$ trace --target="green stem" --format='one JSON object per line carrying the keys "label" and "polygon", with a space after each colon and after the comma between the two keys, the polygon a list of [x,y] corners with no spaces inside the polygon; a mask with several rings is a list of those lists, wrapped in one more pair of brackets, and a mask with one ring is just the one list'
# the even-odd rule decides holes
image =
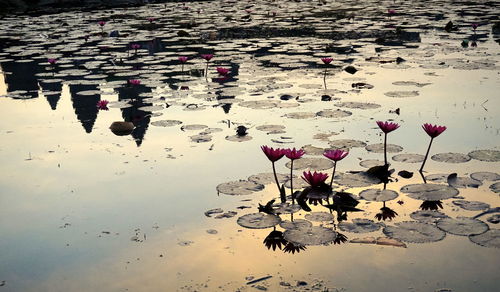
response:
{"label": "green stem", "polygon": [[424,160],[421,167],[419,171],[422,172],[424,167],[430,151],[432,143],[434,138],[432,136],[426,153],[426,154],[424,158]]}
{"label": "green stem", "polygon": [[336,168],[336,165],[337,161],[334,161],[334,164],[332,176],[330,183],[330,187],[332,187],[334,177]]}

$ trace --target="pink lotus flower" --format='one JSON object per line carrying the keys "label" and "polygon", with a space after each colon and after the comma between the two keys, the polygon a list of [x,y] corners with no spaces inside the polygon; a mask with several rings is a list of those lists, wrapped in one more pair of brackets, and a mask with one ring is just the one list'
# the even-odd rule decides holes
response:
{"label": "pink lotus flower", "polygon": [[326,58],[321,58],[321,62],[322,60],[324,64],[330,64],[333,60],[333,58],[325,57]]}
{"label": "pink lotus flower", "polygon": [[386,122],[378,121],[376,122],[380,129],[386,134],[395,130],[400,127],[399,126],[397,123],[390,122]]}
{"label": "pink lotus flower", "polygon": [[312,173],[309,171],[304,171],[303,174],[302,179],[304,179],[310,186],[315,187],[316,187],[322,184],[328,178],[328,174],[327,174],[320,172],[316,172]]}
{"label": "pink lotus flower", "polygon": [[146,19],[151,23],[156,19],[152,17],[150,17]]}
{"label": "pink lotus flower", "polygon": [[136,79],[130,79],[132,80],[128,80],[128,83],[131,85],[140,85],[141,83],[141,81]]}
{"label": "pink lotus flower", "polygon": [[186,63],[188,61],[188,57],[183,56],[179,56],[181,57],[178,57],[178,60],[182,63]]}
{"label": "pink lotus flower", "polygon": [[265,146],[261,146],[261,148],[264,153],[268,158],[271,162],[273,162],[277,161],[282,158],[285,154],[285,150],[280,148],[274,149],[271,147]]}
{"label": "pink lotus flower", "polygon": [[335,174],[337,161],[339,161],[346,157],[349,153],[349,152],[339,149],[335,149],[337,150],[329,150],[325,151],[323,155],[328,158],[334,161],[334,165],[331,179],[330,183],[330,187],[332,186],[334,177]]}
{"label": "pink lotus flower", "polygon": [[305,153],[305,151],[301,149],[297,150],[294,148],[292,149],[284,149],[285,153],[285,156],[290,159],[293,160],[301,158]]}
{"label": "pink lotus flower", "polygon": [[97,108],[100,110],[109,110],[107,106],[109,102],[110,101],[105,100],[101,100],[97,102]]}
{"label": "pink lotus flower", "polygon": [[478,28],[479,24],[477,23],[472,23],[471,25],[474,31]]}
{"label": "pink lotus flower", "polygon": [[428,135],[432,138],[434,138],[438,136],[448,128],[445,126],[432,125],[427,123],[425,123],[422,127]]}
{"label": "pink lotus flower", "polygon": [[135,50],[139,49],[140,47],[141,49],[141,45],[139,44],[133,43],[135,44],[131,44],[130,47]]}
{"label": "pink lotus flower", "polygon": [[54,65],[57,63],[57,59],[53,58],[48,58],[47,61],[49,64]]}
{"label": "pink lotus flower", "polygon": [[212,54],[202,54],[201,57],[202,58],[208,62],[209,61],[213,58],[214,55]]}
{"label": "pink lotus flower", "polygon": [[335,149],[337,150],[331,150],[325,151],[324,156],[336,162],[341,160],[346,157],[349,153],[349,152],[339,149]]}
{"label": "pink lotus flower", "polygon": [[226,68],[221,67],[217,67],[216,69],[219,75],[223,76],[227,76],[228,75],[230,70]]}
{"label": "pink lotus flower", "polygon": [[393,15],[397,13],[396,12],[394,9],[388,9],[388,13],[389,15]]}
{"label": "pink lotus flower", "polygon": [[98,24],[99,26],[103,27],[106,23],[106,21],[99,21]]}

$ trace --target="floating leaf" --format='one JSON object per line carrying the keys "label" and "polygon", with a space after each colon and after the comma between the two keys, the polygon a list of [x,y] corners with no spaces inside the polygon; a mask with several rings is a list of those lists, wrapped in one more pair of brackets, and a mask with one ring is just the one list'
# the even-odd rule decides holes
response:
{"label": "floating leaf", "polygon": [[468,157],[469,156],[474,159],[487,162],[499,162],[500,160],[500,151],[496,150],[476,150],[468,153]]}
{"label": "floating leaf", "polygon": [[333,215],[327,212],[312,212],[305,215],[305,218],[310,221],[320,222],[325,221],[332,221],[333,219]]}
{"label": "floating leaf", "polygon": [[446,153],[441,153],[431,156],[431,159],[435,161],[449,163],[463,163],[467,162],[471,160],[470,156],[460,153],[453,153],[450,152]]}
{"label": "floating leaf", "polygon": [[404,186],[399,190],[402,192],[408,194],[408,196],[414,199],[428,201],[436,201],[451,198],[459,194],[459,192],[457,189],[450,186],[437,184],[412,184]]}
{"label": "floating leaf", "polygon": [[444,218],[448,218],[449,216],[439,211],[435,210],[419,210],[410,214],[410,217],[415,220],[420,222],[427,223],[434,223],[440,219]]}
{"label": "floating leaf", "polygon": [[477,201],[457,200],[452,201],[453,204],[465,210],[472,211],[476,211],[485,210],[489,208],[490,206],[489,204]]}
{"label": "floating leaf", "polygon": [[352,223],[348,222],[340,222],[339,224],[339,228],[343,231],[347,232],[360,233],[366,233],[375,231],[379,230],[381,226],[373,221],[368,219],[354,219],[353,218]]}
{"label": "floating leaf", "polygon": [[489,247],[500,248],[500,230],[498,229],[491,229],[486,232],[479,235],[475,235],[469,236],[469,239],[473,242],[477,244],[482,246]]}
{"label": "floating leaf", "polygon": [[398,154],[394,156],[393,155],[392,160],[399,162],[408,163],[419,163],[423,162],[424,158],[424,155],[418,154]]}
{"label": "floating leaf", "polygon": [[216,188],[218,192],[228,195],[246,195],[250,194],[254,192],[260,191],[264,189],[264,185],[250,181],[244,180],[241,180],[237,181],[233,181],[219,184]]}
{"label": "floating leaf", "polygon": [[263,229],[275,226],[281,222],[281,220],[278,216],[262,213],[252,213],[250,214],[244,215],[238,218],[237,223],[241,226],[246,228],[255,229]]}
{"label": "floating leaf", "polygon": [[457,217],[456,219],[452,218],[444,218],[440,219],[437,223],[437,227],[446,232],[451,234],[464,236],[475,235],[481,234],[485,232],[489,229],[488,225],[480,220],[466,217]]}
{"label": "floating leaf", "polygon": [[432,225],[425,223],[409,221],[401,222],[395,224],[395,226],[388,226],[383,229],[383,233],[389,237],[398,239],[405,242],[416,243],[436,242],[441,240],[447,235],[443,231]]}
{"label": "floating leaf", "polygon": [[332,243],[336,237],[336,232],[329,228],[313,226],[308,228],[289,229],[284,232],[284,238],[288,241],[298,244],[307,246],[308,245],[324,245]]}
{"label": "floating leaf", "polygon": [[392,200],[398,197],[398,193],[396,191],[390,190],[370,189],[366,189],[359,193],[360,198],[368,201],[372,201],[383,202]]}

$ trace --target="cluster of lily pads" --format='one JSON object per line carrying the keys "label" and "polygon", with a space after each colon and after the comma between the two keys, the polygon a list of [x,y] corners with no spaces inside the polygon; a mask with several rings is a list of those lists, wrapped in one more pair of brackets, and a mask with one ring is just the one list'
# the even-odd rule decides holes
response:
{"label": "cluster of lily pads", "polygon": [[[288,253],[300,252],[310,245],[342,244],[348,241],[347,236],[339,232],[366,233],[376,231],[381,228],[386,237],[370,238],[355,238],[350,242],[406,247],[406,243],[422,243],[442,240],[447,233],[469,237],[472,242],[489,247],[500,247],[500,234],[497,229],[490,229],[488,224],[478,219],[483,215],[500,212],[499,208],[490,209],[488,204],[474,201],[458,200],[459,188],[470,186],[477,187],[485,180],[500,181],[500,175],[488,172],[478,172],[470,176],[478,178],[469,180],[459,177],[455,174],[449,175],[446,179],[447,184],[438,184],[431,175],[426,177],[433,183],[428,183],[423,171],[433,140],[446,130],[446,127],[426,123],[421,126],[431,139],[419,171],[423,179],[423,183],[404,185],[400,191],[410,198],[422,201],[420,208],[409,216],[416,221],[397,222],[392,226],[387,226],[369,219],[359,218],[346,223],[348,213],[364,211],[357,207],[360,199],[376,202],[382,202],[382,209],[373,217],[379,221],[390,221],[398,216],[397,212],[386,206],[386,202],[395,199],[399,196],[398,192],[386,188],[387,184],[392,181],[391,176],[394,172],[387,160],[387,134],[399,128],[398,123],[377,121],[377,124],[384,134],[384,164],[371,167],[366,171],[353,174],[365,180],[368,185],[383,183],[383,189],[366,189],[360,192],[358,196],[333,187],[337,162],[345,158],[350,153],[344,149],[327,149],[322,155],[333,162],[333,171],[330,183],[325,182],[330,175],[323,172],[303,171],[301,178],[307,185],[295,182],[300,190],[294,190],[294,162],[300,161],[307,150],[292,148],[276,148],[261,146],[263,152],[272,164],[272,178],[264,174],[251,177],[246,181],[222,184],[218,186],[217,191],[228,194],[250,193],[264,189],[258,182],[269,183],[274,180],[278,188],[280,203],[273,199],[265,204],[259,204],[258,213],[251,213],[238,218],[237,223],[245,228],[256,229],[274,228],[264,240],[265,247],[274,250],[278,249]],[[442,200],[456,198],[452,203],[464,210],[485,211],[472,218],[460,216],[452,218],[439,211],[443,206]],[[291,161],[287,165],[290,169],[290,175],[285,177],[276,172],[276,162],[285,156]],[[492,150],[483,155],[492,155],[494,161],[500,161],[500,152]],[[311,209],[310,204],[326,207],[329,212],[318,212]],[[496,214],[488,218],[488,222],[495,224],[500,223],[500,216]],[[294,212],[306,211],[305,219],[294,219]],[[404,178],[411,178],[413,173],[400,170],[399,175]],[[313,226],[312,221],[322,222],[322,226]],[[281,219],[284,214],[290,214],[290,220]],[[277,224],[286,230],[283,232],[276,229]],[[499,183],[495,183],[490,187],[493,191]],[[290,188],[290,195],[286,194],[285,187]],[[472,185],[471,180],[476,181],[478,185]],[[405,204],[401,199],[397,204]],[[331,224],[331,228],[324,225]]]}

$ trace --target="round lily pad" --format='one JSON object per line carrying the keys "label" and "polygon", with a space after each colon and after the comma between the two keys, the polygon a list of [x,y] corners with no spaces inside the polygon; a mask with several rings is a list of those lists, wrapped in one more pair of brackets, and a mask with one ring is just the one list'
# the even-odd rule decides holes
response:
{"label": "round lily pad", "polygon": [[301,210],[302,210],[301,206],[297,204],[284,203],[281,203],[273,205],[274,212],[277,214],[290,214],[295,213]]}
{"label": "round lily pad", "polygon": [[431,156],[431,159],[435,161],[449,163],[464,163],[470,161],[471,159],[468,155],[460,153],[453,153],[450,152],[446,153],[441,153]]}
{"label": "round lily pad", "polygon": [[241,226],[246,228],[255,229],[263,229],[275,226],[281,222],[281,219],[277,216],[264,213],[252,213],[250,214],[244,215],[238,218],[237,223]]}
{"label": "round lily pad", "polygon": [[435,210],[419,210],[410,214],[410,217],[415,220],[420,222],[429,223],[433,223],[443,218],[448,218],[449,216],[439,211]]}
{"label": "round lily pad", "polygon": [[412,184],[404,186],[399,190],[402,192],[408,194],[408,196],[414,199],[428,201],[436,201],[451,198],[459,194],[459,192],[457,189],[450,186],[438,184]]}
{"label": "round lily pad", "polygon": [[446,232],[451,234],[464,236],[481,234],[487,231],[489,228],[487,224],[477,219],[466,217],[457,217],[456,219],[452,218],[444,218],[440,219],[437,223],[437,227]]}
{"label": "round lily pad", "polygon": [[[275,183],[274,173],[260,173],[258,174],[252,175],[248,177],[248,180],[256,183],[265,185],[268,184]],[[277,177],[280,184],[284,183],[290,179],[290,176],[288,175],[277,173]]]}
{"label": "round lily pad", "polygon": [[394,156],[393,155],[392,160],[399,162],[408,163],[418,163],[423,162],[424,158],[424,155],[418,154],[398,154]]}
{"label": "round lily pad", "polygon": [[496,162],[500,161],[500,151],[498,150],[475,150],[468,153],[468,155],[473,159],[474,159],[487,162]]}
{"label": "round lily pad", "polygon": [[[365,148],[367,151],[375,153],[384,153],[384,144],[382,143],[377,143],[379,144],[375,144],[367,145]],[[395,153],[400,152],[404,149],[401,146],[393,144],[387,144],[387,153]]]}
{"label": "round lily pad", "polygon": [[331,118],[342,118],[347,117],[352,115],[352,113],[348,111],[337,109],[336,110],[330,109],[325,109],[327,110],[323,110],[316,113],[316,115],[320,117]]}
{"label": "round lily pad", "polygon": [[293,119],[305,119],[312,118],[316,116],[316,114],[311,112],[293,112],[285,115],[285,117]]}
{"label": "round lily pad", "polygon": [[239,103],[239,106],[245,107],[253,109],[269,109],[277,107],[279,103],[279,101],[265,100],[257,100],[255,101],[244,101]]}
{"label": "round lily pad", "polygon": [[310,221],[320,222],[325,221],[331,221],[333,220],[333,216],[331,213],[325,212],[312,212],[305,215],[305,218]]}
{"label": "round lily pad", "polygon": [[355,102],[342,102],[338,103],[334,106],[340,107],[344,107],[354,109],[373,109],[380,108],[381,106],[381,105],[373,103]]}
{"label": "round lily pad", "polygon": [[364,160],[359,163],[359,165],[365,168],[371,168],[376,166],[380,166],[384,165],[384,161],[372,159],[368,159],[370,160]]}
{"label": "round lily pad", "polygon": [[165,127],[177,126],[176,125],[182,124],[182,121],[174,120],[160,120],[156,121],[150,123],[154,126]]}
{"label": "round lily pad", "polygon": [[185,125],[181,127],[182,132],[183,131],[190,130],[202,130],[208,127],[209,126],[197,124],[191,124],[189,125]]}
{"label": "round lily pad", "polygon": [[334,182],[339,185],[348,187],[352,188],[353,187],[367,187],[376,184],[380,183],[380,180],[363,172],[359,172],[361,173],[341,173],[337,175],[335,175]]}
{"label": "round lily pad", "polygon": [[339,224],[339,228],[343,231],[347,232],[360,233],[366,233],[376,231],[380,229],[381,225],[374,222],[374,221],[367,219],[354,219],[353,218],[352,223],[348,222],[340,222]]}
{"label": "round lily pad", "polygon": [[305,245],[325,245],[331,243],[335,240],[336,236],[336,232],[329,228],[313,226],[308,228],[289,229],[284,232],[284,237],[286,240],[296,244]]}
{"label": "round lily pad", "polygon": [[360,147],[365,147],[367,144],[365,142],[357,140],[347,139],[341,139],[337,140],[334,140],[329,143],[332,148],[339,149],[346,149]]}
{"label": "round lily pad", "polygon": [[256,129],[260,131],[271,133],[279,132],[280,133],[284,132],[285,126],[281,125],[261,125],[256,127]]}
{"label": "round lily pad", "polygon": [[447,183],[447,180],[449,176],[449,174],[430,174],[432,175],[425,176],[426,181],[428,182],[443,183]]}
{"label": "round lily pad", "polygon": [[313,226],[313,225],[311,222],[304,219],[295,219],[294,221],[290,221],[286,220],[281,222],[279,226],[285,229],[290,229],[309,228]]}
{"label": "round lily pad", "polygon": [[304,150],[307,155],[323,155],[326,149],[324,148],[317,147],[309,144],[310,145],[306,145],[300,148],[303,150]]}
{"label": "round lily pad", "polygon": [[199,135],[195,135],[188,137],[190,138],[192,142],[201,143],[210,142],[212,140],[212,136],[210,135],[205,134],[201,134]]}
{"label": "round lily pad", "polygon": [[[308,169],[315,170],[324,170],[332,168],[334,163],[330,160],[322,158],[314,158],[302,157],[302,158],[295,160],[293,164],[293,169],[296,170],[300,170],[310,168]],[[291,167],[291,161],[288,161],[285,166],[290,169]]]}
{"label": "round lily pad", "polygon": [[490,172],[475,172],[470,175],[470,177],[476,180],[483,181],[495,181],[500,180],[500,175],[496,173]]}
{"label": "round lily pad", "polygon": [[500,248],[500,230],[498,229],[491,229],[486,232],[479,235],[475,235],[469,236],[469,238],[472,242],[482,246],[489,247]]}
{"label": "round lily pad", "polygon": [[495,214],[487,218],[487,221],[493,224],[497,224],[500,223],[500,214]]}
{"label": "round lily pad", "polygon": [[453,187],[458,188],[465,188],[470,187],[477,188],[482,185],[482,182],[471,178],[469,177],[460,177],[452,176],[450,175],[447,179],[448,184]]}
{"label": "round lily pad", "polygon": [[238,135],[233,135],[229,136],[226,136],[225,139],[229,141],[236,142],[243,142],[251,140],[252,138],[251,136],[247,135],[242,136]]}
{"label": "round lily pad", "polygon": [[383,94],[389,97],[400,98],[402,98],[415,97],[419,95],[419,92],[417,91],[388,91],[390,92],[386,92]]}
{"label": "round lily pad", "polygon": [[398,239],[405,242],[416,243],[436,242],[442,240],[446,235],[446,233],[434,226],[430,224],[420,222],[410,221],[403,222],[395,223],[395,226],[387,226],[383,229],[383,233],[387,236],[393,238]]}
{"label": "round lily pad", "polygon": [[491,185],[490,186],[489,188],[491,188],[489,189],[495,193],[500,193],[500,182],[496,182],[498,183],[495,183]]}
{"label": "round lily pad", "polygon": [[254,192],[260,191],[264,189],[264,185],[251,181],[244,180],[241,180],[237,181],[233,181],[219,184],[216,188],[218,192],[228,195],[246,195],[250,194]]}
{"label": "round lily pad", "polygon": [[366,189],[359,193],[360,198],[369,201],[383,202],[392,200],[398,197],[398,193],[396,191],[390,190],[370,189]]}
{"label": "round lily pad", "polygon": [[452,201],[453,204],[465,210],[472,211],[476,211],[485,210],[489,208],[490,206],[489,204],[477,201],[457,200]]}

